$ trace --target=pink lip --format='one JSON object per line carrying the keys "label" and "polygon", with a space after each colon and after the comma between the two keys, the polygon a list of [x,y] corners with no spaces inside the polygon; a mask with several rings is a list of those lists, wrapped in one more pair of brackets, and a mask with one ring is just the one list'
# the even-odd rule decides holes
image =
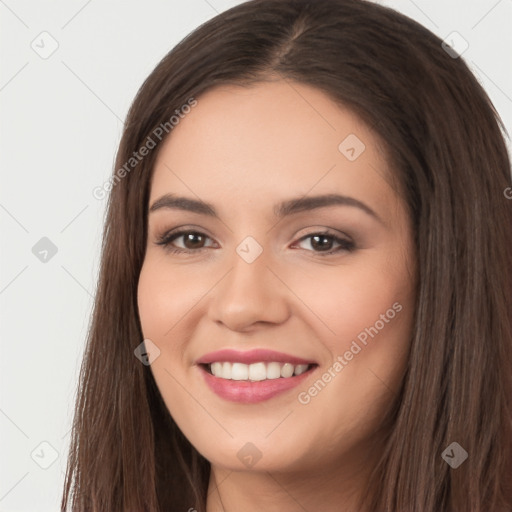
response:
{"label": "pink lip", "polygon": [[280,378],[261,381],[243,381],[229,380],[216,377],[211,374],[202,366],[198,366],[203,377],[206,383],[212,391],[222,398],[234,402],[251,404],[264,401],[293,388],[297,386],[310,376],[317,366],[300,375],[287,378]]}
{"label": "pink lip", "polygon": [[316,364],[316,361],[306,360],[298,357],[283,353],[264,349],[255,349],[247,351],[239,351],[231,349],[225,349],[209,353],[204,355],[196,361],[196,364],[209,364],[213,362],[238,362],[246,364],[250,364],[260,362],[271,362],[290,363],[294,365],[305,364]]}

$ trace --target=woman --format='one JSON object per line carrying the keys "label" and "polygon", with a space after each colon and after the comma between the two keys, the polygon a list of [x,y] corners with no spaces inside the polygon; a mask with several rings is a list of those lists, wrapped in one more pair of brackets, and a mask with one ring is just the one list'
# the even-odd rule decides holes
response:
{"label": "woman", "polygon": [[62,511],[72,497],[72,510],[323,511],[512,511],[512,214],[510,166],[498,113],[461,58],[424,27],[387,8],[361,0],[254,0],[230,9],[199,27],[164,58],[140,88],[128,115],[111,182],[98,290],[80,382]]}

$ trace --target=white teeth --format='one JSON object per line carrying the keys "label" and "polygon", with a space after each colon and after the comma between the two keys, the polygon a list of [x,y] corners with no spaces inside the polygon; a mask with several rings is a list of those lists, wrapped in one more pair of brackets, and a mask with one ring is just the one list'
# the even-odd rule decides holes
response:
{"label": "white teeth", "polygon": [[288,378],[292,376],[294,371],[294,369],[293,365],[289,363],[285,363],[281,368],[281,377],[286,378]]}
{"label": "white teeth", "polygon": [[217,376],[227,379],[231,379],[231,366],[232,366],[230,362],[225,362],[220,364],[222,364],[222,374],[220,374]]}
{"label": "white teeth", "polygon": [[248,370],[248,376],[249,380],[254,381],[258,381],[265,380],[267,376],[266,373],[266,368],[264,362],[259,362],[261,363],[256,363],[249,365]]}
{"label": "white teeth", "polygon": [[267,364],[266,375],[267,379],[276,379],[281,377],[281,364],[277,362],[271,362]]}
{"label": "white teeth", "polygon": [[236,362],[232,364],[231,375],[231,379],[234,380],[248,380],[249,368],[247,365],[240,363],[236,363]]}
{"label": "white teeth", "polygon": [[212,374],[218,376],[222,377],[223,373],[223,363],[219,362],[215,362],[211,364],[211,370]]}
{"label": "white teeth", "polygon": [[310,365],[306,364],[294,365],[287,363],[271,362],[267,363],[261,362],[254,363],[249,365],[237,362],[233,363],[229,362],[214,362],[209,365],[211,373],[217,377],[230,380],[260,381],[269,379],[288,378],[294,375],[300,375],[308,370]]}
{"label": "white teeth", "polygon": [[308,366],[307,364],[302,364],[304,365],[298,365],[295,367],[295,371],[294,373],[295,375],[299,375],[303,373],[307,370]]}

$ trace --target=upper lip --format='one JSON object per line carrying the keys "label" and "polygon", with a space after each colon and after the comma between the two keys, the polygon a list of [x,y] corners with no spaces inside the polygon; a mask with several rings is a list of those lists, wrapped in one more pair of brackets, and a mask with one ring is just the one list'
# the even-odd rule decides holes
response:
{"label": "upper lip", "polygon": [[290,363],[295,365],[304,364],[316,364],[314,361],[308,360],[284,353],[271,350],[261,349],[255,349],[247,351],[240,351],[232,349],[223,349],[217,351],[211,352],[204,355],[197,360],[195,364],[209,364],[213,362],[238,362],[246,364],[250,364],[260,362],[273,362]]}

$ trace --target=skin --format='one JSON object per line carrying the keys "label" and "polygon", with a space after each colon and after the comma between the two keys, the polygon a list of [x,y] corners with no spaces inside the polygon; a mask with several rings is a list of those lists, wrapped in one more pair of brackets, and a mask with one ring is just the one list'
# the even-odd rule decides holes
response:
{"label": "skin", "polygon": [[[212,465],[206,511],[254,511],[353,510],[381,447],[379,427],[403,379],[411,339],[416,273],[411,223],[402,200],[388,181],[391,174],[375,134],[354,114],[334,104],[322,91],[297,83],[278,80],[247,87],[221,86],[199,96],[197,105],[173,130],[159,152],[150,189],[149,205],[168,192],[213,203],[221,220],[193,212],[162,208],[149,214],[147,248],[138,286],[138,305],[143,334],[158,346],[161,352],[150,367],[170,414],[191,443]],[[314,361],[319,365],[302,385],[258,404],[241,404],[221,399],[206,386],[195,360],[206,353],[223,348],[276,350]],[[365,202],[381,220],[354,206],[334,205],[279,218],[272,213],[275,204],[292,198],[337,193]],[[306,404],[298,399],[344,354],[362,331],[374,325],[397,302],[402,310],[382,327],[343,368]],[[322,246],[310,237],[325,229],[356,244],[354,252],[342,250],[323,257]],[[183,235],[170,244],[189,252],[174,254],[156,243],[160,235],[182,226],[205,234],[191,241]],[[365,143],[365,150],[352,162],[337,147],[351,133]],[[235,249],[249,235],[264,249],[250,265]],[[249,441],[261,452],[261,458],[250,468],[236,454]],[[326,238],[324,252],[341,247],[331,238]]]}

